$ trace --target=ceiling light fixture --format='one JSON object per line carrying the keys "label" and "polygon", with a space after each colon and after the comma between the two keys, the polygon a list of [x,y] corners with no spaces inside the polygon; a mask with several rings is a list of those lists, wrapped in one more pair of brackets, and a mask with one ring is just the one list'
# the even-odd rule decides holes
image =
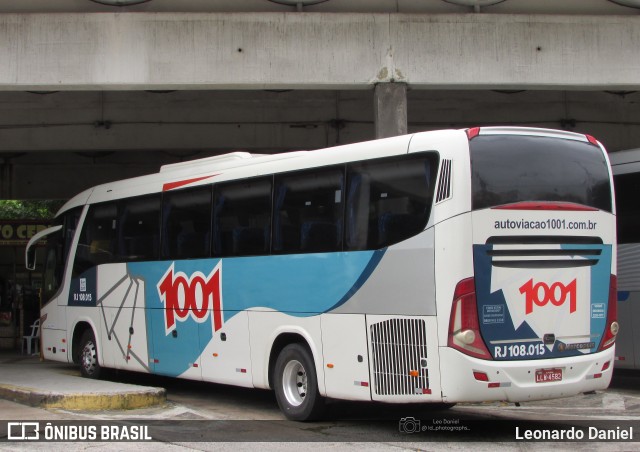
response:
{"label": "ceiling light fixture", "polygon": [[89,0],[89,1],[100,4],[110,6],[116,6],[120,7],[125,6],[130,6],[148,2],[152,0]]}
{"label": "ceiling light fixture", "polygon": [[309,6],[330,1],[328,0],[268,0],[270,2],[288,6],[296,6],[298,11],[302,11],[303,6]]}
{"label": "ceiling light fixture", "polygon": [[507,0],[443,0],[443,1],[461,6],[467,6],[476,7],[489,6],[497,4]]}
{"label": "ceiling light fixture", "polygon": [[624,6],[635,8],[640,8],[640,0],[608,0],[619,5]]}
{"label": "ceiling light fixture", "polygon": [[473,7],[475,12],[480,12],[481,7],[491,6],[505,1],[507,0],[444,0],[442,1],[460,6]]}

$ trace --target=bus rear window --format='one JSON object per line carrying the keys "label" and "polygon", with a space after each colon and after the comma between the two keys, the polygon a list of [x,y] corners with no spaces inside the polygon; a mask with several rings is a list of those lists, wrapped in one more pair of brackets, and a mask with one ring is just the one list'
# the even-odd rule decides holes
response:
{"label": "bus rear window", "polygon": [[607,164],[601,149],[586,142],[547,137],[510,135],[481,135],[470,141],[472,177],[472,209],[475,210],[524,201],[557,201],[577,203],[610,212],[612,211],[611,189]]}

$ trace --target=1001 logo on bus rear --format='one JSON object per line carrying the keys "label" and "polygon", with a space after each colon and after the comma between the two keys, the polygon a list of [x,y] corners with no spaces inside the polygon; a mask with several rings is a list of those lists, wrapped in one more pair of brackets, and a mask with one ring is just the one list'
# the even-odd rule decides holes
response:
{"label": "1001 logo on bus rear", "polygon": [[543,307],[550,303],[555,306],[560,307],[569,299],[569,312],[574,313],[577,308],[577,283],[575,279],[566,285],[560,282],[555,282],[549,286],[544,282],[534,283],[532,278],[519,288],[521,294],[525,294],[525,314],[530,314],[534,311],[534,306]]}

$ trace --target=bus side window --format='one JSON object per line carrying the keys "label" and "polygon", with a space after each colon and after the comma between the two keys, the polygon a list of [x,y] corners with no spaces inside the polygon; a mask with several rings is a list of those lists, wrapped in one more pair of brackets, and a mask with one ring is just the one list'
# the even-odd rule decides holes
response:
{"label": "bus side window", "polygon": [[436,174],[438,157],[435,153],[427,156],[423,154],[408,158],[404,156],[349,164],[347,168],[348,182],[346,216],[347,220],[345,249],[350,250],[377,249],[405,240],[421,232],[428,222],[433,196],[433,183]]}
{"label": "bus side window", "polygon": [[77,276],[94,266],[115,261],[115,253],[117,241],[117,202],[109,202],[107,203],[95,204],[90,206],[86,217],[84,223],[77,247],[72,276]]}
{"label": "bus side window", "polygon": [[320,252],[342,251],[344,167],[340,166],[306,171],[298,171],[290,174],[276,175],[275,191],[273,251],[277,253]]}
{"label": "bus side window", "polygon": [[236,182],[216,184],[215,188],[213,222],[214,237],[213,254],[220,257],[258,255],[265,255],[269,253],[270,246],[271,222],[272,176],[268,176]]}
{"label": "bus side window", "polygon": [[208,257],[209,253],[211,233],[212,191],[211,185],[197,188],[166,192],[163,196],[162,219],[162,257],[169,259],[183,259]]}
{"label": "bus side window", "polygon": [[131,198],[120,201],[118,221],[119,228],[118,235],[118,256],[121,261],[140,261],[157,259],[159,254],[159,242],[160,194],[141,197]]}

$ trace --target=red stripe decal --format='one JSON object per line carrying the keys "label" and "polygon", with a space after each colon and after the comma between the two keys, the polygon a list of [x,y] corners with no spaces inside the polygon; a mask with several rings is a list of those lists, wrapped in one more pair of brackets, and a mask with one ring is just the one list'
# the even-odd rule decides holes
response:
{"label": "red stripe decal", "polygon": [[215,175],[206,176],[195,178],[179,181],[167,183],[166,182],[163,186],[163,191],[168,191],[177,188],[202,180],[216,176],[217,174],[213,174]]}

